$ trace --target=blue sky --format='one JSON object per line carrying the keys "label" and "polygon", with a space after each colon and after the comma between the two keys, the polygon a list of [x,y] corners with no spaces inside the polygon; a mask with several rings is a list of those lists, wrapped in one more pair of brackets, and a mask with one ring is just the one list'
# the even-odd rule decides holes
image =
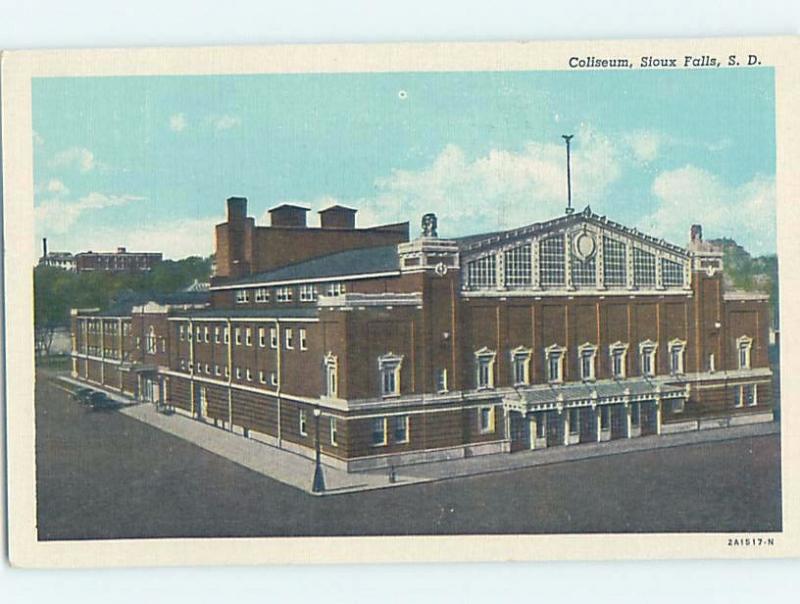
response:
{"label": "blue sky", "polygon": [[131,249],[163,251],[172,258],[213,252],[213,224],[222,221],[226,196],[244,195],[258,223],[266,224],[265,210],[284,202],[299,203],[316,210],[337,202],[359,209],[359,226],[410,219],[415,234],[423,212],[438,213],[440,237],[457,236],[544,220],[562,213],[565,202],[565,165],[562,133],[573,133],[573,193],[579,210],[589,203],[597,213],[683,245],[692,222],[702,222],[706,238],[731,236],[755,253],[775,252],[775,144],[773,71],[769,68],[720,70],[343,74],[73,78],[35,79],[33,85],[34,179],[37,237],[48,236],[50,250],[100,250],[125,245]]}

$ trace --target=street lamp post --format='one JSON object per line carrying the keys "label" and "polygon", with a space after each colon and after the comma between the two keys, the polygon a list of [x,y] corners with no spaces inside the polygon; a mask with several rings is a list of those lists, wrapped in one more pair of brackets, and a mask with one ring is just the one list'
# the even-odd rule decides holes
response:
{"label": "street lamp post", "polygon": [[320,437],[319,427],[320,421],[321,411],[319,407],[315,407],[313,413],[315,420],[315,467],[312,488],[312,493],[321,493],[325,491],[325,485],[324,476],[321,464]]}

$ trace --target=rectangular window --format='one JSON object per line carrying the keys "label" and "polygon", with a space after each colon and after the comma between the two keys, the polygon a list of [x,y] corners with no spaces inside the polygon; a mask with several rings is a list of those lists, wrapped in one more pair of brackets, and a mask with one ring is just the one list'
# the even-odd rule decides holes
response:
{"label": "rectangular window", "polygon": [[579,410],[576,408],[572,408],[568,410],[569,416],[568,415],[569,422],[569,434],[575,434],[579,433]]}
{"label": "rectangular window", "polygon": [[537,439],[545,438],[546,434],[546,414],[542,412],[536,414],[536,432],[535,434]]}
{"label": "rectangular window", "polygon": [[248,381],[252,381],[252,373],[250,368],[246,368],[246,380]]}
{"label": "rectangular window", "polygon": [[565,262],[564,239],[562,235],[558,235],[540,240],[540,284],[544,287],[563,287],[565,284]]}
{"label": "rectangular window", "polygon": [[248,290],[241,289],[236,291],[236,303],[240,304],[249,303],[249,295]]}
{"label": "rectangular window", "polygon": [[407,443],[409,440],[409,416],[406,415],[402,416],[394,416],[393,421],[394,426],[393,431],[394,441],[398,443]]}
{"label": "rectangular window", "polygon": [[268,303],[270,298],[269,290],[266,288],[257,288],[255,294],[255,303]]}
{"label": "rectangular window", "polygon": [[330,357],[325,359],[326,385],[326,394],[328,397],[335,398],[338,396],[338,381],[337,372],[338,366],[335,357],[331,358]]}
{"label": "rectangular window", "polygon": [[640,352],[641,374],[644,376],[653,376],[655,373],[655,346],[641,346]]}
{"label": "rectangular window", "polygon": [[223,329],[224,344],[228,344],[230,340],[230,335],[228,326]]}
{"label": "rectangular window", "polygon": [[382,446],[387,444],[387,422],[386,418],[381,417],[372,419],[372,446]]}
{"label": "rectangular window", "polygon": [[287,303],[292,301],[292,289],[289,287],[280,287],[277,291],[276,298],[278,303]]}
{"label": "rectangular window", "polygon": [[180,325],[179,328],[179,339],[180,341],[184,341],[185,337],[185,330],[183,325]]}
{"label": "rectangular window", "polygon": [[293,330],[290,328],[286,328],[284,334],[285,332],[285,347],[288,351],[288,349],[293,349],[294,345],[293,336]]}
{"label": "rectangular window", "polygon": [[467,272],[468,286],[473,289],[494,288],[497,286],[496,275],[496,260],[494,254],[468,262],[467,265]]}
{"label": "rectangular window", "polygon": [[656,272],[655,255],[635,247],[633,251],[634,286],[638,288],[654,287],[656,283]]}
{"label": "rectangular window", "polygon": [[477,361],[477,388],[491,388],[493,384],[492,373],[492,359],[488,357],[479,357]]}
{"label": "rectangular window", "polygon": [[214,370],[214,372],[216,376],[220,376],[221,375],[221,371],[219,365],[215,365]]}
{"label": "rectangular window", "polygon": [[337,418],[333,417],[329,417],[329,426],[330,442],[332,446],[338,446]]}
{"label": "rectangular window", "polygon": [[580,357],[581,379],[585,381],[590,381],[595,379],[595,349],[587,349],[581,351]]}
{"label": "rectangular window", "polygon": [[307,436],[307,414],[306,410],[301,409],[299,412],[299,431],[301,436]]}
{"label": "rectangular window", "polygon": [[447,368],[442,368],[437,371],[437,393],[443,393],[448,391]]}
{"label": "rectangular window", "polygon": [[602,406],[600,415],[601,425],[601,430],[606,430],[610,429],[610,407],[606,406]]}
{"label": "rectangular window", "polygon": [[564,354],[562,351],[553,351],[547,354],[547,363],[548,381],[553,382],[561,382],[563,379],[562,371],[563,365],[562,361]]}
{"label": "rectangular window", "polygon": [[753,384],[749,384],[742,387],[743,391],[743,398],[745,406],[755,406],[757,402],[756,391],[757,386]]}
{"label": "rectangular window", "polygon": [[265,329],[264,327],[259,327],[258,330],[258,335],[259,347],[265,347],[266,344]]}
{"label": "rectangular window", "polygon": [[204,330],[204,342],[208,343],[209,341],[210,343],[210,331],[208,326],[205,326],[203,330]]}
{"label": "rectangular window", "polygon": [[530,244],[526,244],[504,252],[505,270],[505,285],[508,287],[523,287],[530,286],[532,282],[532,271],[531,248]]}
{"label": "rectangular window", "polygon": [[310,284],[306,284],[300,286],[300,302],[311,302],[316,301],[317,297],[317,286]]}
{"label": "rectangular window", "polygon": [[519,353],[514,355],[512,363],[514,384],[517,385],[526,384],[529,382],[528,371],[530,355],[526,353]]}
{"label": "rectangular window", "polygon": [[684,374],[684,346],[680,344],[673,344],[670,348],[670,374]]}
{"label": "rectangular window", "polygon": [[235,370],[235,375],[236,379],[241,379],[242,375],[241,370],[239,367],[236,367]]}
{"label": "rectangular window", "polygon": [[614,378],[620,379],[625,377],[625,365],[624,361],[625,357],[625,350],[621,348],[614,348],[611,353],[612,365],[612,373]]}
{"label": "rectangular window", "polygon": [[342,295],[346,293],[346,288],[344,283],[338,282],[333,282],[328,285],[327,292],[327,296],[337,296]]}
{"label": "rectangular window", "polygon": [[273,327],[270,330],[270,346],[273,350],[278,348],[278,333],[277,328]]}
{"label": "rectangular window", "polygon": [[684,284],[684,275],[683,264],[662,258],[661,262],[662,272],[662,283],[664,287],[682,287]]}
{"label": "rectangular window", "polygon": [[199,325],[195,327],[196,342],[200,343],[202,340],[201,332],[201,328]]}
{"label": "rectangular window", "polygon": [[252,346],[252,330],[249,326],[245,330],[245,342],[247,346]]}
{"label": "rectangular window", "polygon": [[631,407],[630,411],[631,415],[631,424],[634,426],[638,426],[640,423],[640,403],[631,403]]}
{"label": "rectangular window", "polygon": [[228,366],[225,366],[224,369],[224,376],[225,378],[229,378],[230,376],[230,370]]}
{"label": "rectangular window", "polygon": [[215,343],[219,344],[220,342],[220,327],[215,325],[214,330],[214,339]]}
{"label": "rectangular window", "polygon": [[481,407],[479,410],[479,431],[482,433],[494,432],[495,426],[495,412],[494,407]]}
{"label": "rectangular window", "polygon": [[299,328],[299,340],[300,350],[307,350],[307,333],[305,328]]}
{"label": "rectangular window", "polygon": [[241,332],[241,328],[237,327],[234,329],[235,339],[235,344],[237,345],[241,345],[242,341]]}
{"label": "rectangular window", "polygon": [[270,383],[273,387],[278,385],[278,381],[277,374],[276,372],[271,372],[270,375]]}
{"label": "rectangular window", "polygon": [[684,410],[685,399],[681,398],[676,398],[671,401],[671,407],[672,413],[682,413]]}

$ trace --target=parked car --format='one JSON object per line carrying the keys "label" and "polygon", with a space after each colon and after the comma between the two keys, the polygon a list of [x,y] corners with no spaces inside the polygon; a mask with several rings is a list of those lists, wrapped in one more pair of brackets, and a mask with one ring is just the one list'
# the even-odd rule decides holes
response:
{"label": "parked car", "polygon": [[89,404],[93,410],[111,410],[119,408],[122,404],[120,402],[109,397],[105,392],[95,391],[89,396]]}
{"label": "parked car", "polygon": [[85,405],[89,404],[89,399],[91,395],[94,391],[90,388],[83,387],[79,388],[71,393],[71,398],[75,401],[80,404]]}

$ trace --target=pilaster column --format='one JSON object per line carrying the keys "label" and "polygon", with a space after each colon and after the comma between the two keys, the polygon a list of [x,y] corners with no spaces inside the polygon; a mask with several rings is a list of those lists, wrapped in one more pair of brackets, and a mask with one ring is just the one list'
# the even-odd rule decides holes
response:
{"label": "pilaster column", "polygon": [[656,434],[660,436],[662,429],[662,400],[659,396],[656,401]]}
{"label": "pilaster column", "polygon": [[537,422],[537,418],[535,413],[530,413],[528,417],[529,417],[529,431],[530,449],[535,449],[536,447]]}
{"label": "pilaster column", "polygon": [[602,409],[599,405],[594,408],[595,417],[596,439],[597,443],[601,441],[602,427]]}
{"label": "pilaster column", "polygon": [[569,439],[571,426],[570,425],[570,415],[569,410],[563,410],[562,413],[562,422],[564,434],[563,435],[563,445],[569,445]]}
{"label": "pilaster column", "polygon": [[631,439],[632,425],[632,413],[631,404],[628,400],[625,403],[626,427],[626,437]]}

